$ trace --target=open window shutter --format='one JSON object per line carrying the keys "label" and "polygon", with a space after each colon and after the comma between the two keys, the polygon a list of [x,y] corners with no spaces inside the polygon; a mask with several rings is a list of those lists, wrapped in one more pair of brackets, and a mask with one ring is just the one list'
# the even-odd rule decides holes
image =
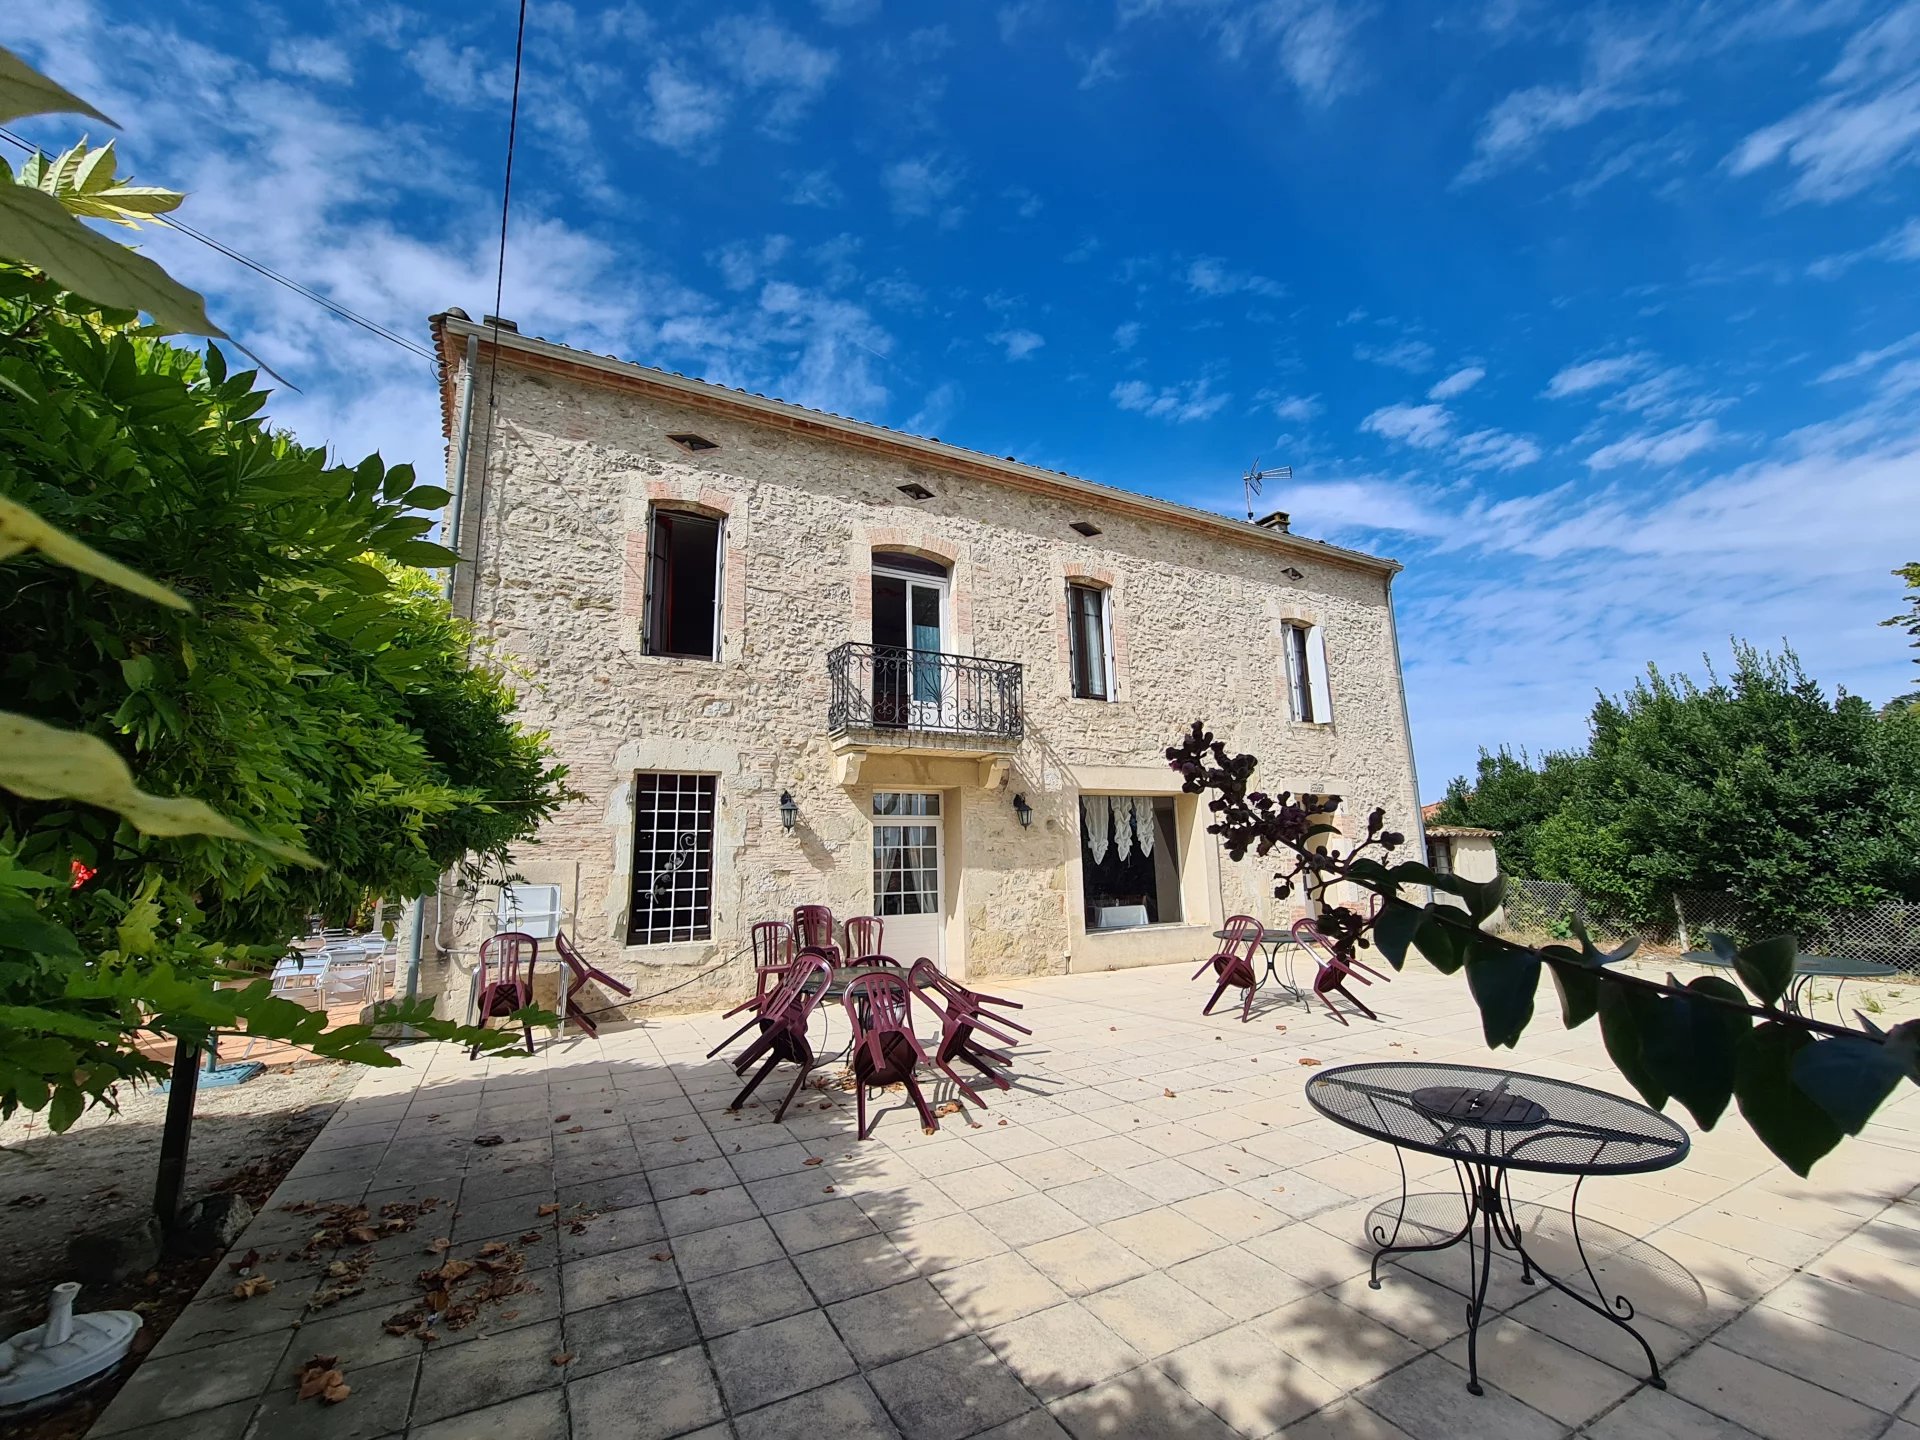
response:
{"label": "open window shutter", "polygon": [[1309,676],[1314,722],[1327,723],[1333,720],[1323,627],[1315,624],[1306,631]]}
{"label": "open window shutter", "polygon": [[650,518],[646,570],[646,591],[643,610],[645,630],[644,647],[649,654],[660,654],[666,647],[665,622],[669,537],[668,520],[665,514],[657,511]]}
{"label": "open window shutter", "polygon": [[724,573],[726,520],[723,516],[716,525],[714,539],[715,548],[712,651],[711,658],[716,661],[721,661],[724,629],[723,620]]}
{"label": "open window shutter", "polygon": [[1105,667],[1102,694],[1107,701],[1117,700],[1117,682],[1113,654],[1113,633],[1112,590],[1099,591],[1100,640],[1102,648],[1102,659]]}

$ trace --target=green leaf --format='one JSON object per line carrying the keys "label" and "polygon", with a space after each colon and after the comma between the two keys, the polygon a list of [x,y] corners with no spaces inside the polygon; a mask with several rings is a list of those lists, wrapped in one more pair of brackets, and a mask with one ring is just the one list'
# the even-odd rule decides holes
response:
{"label": "green leaf", "polygon": [[1799,1051],[1816,1043],[1810,1034],[1776,1020],[1753,1028],[1740,1045],[1736,1078],[1736,1096],[1743,1117],[1769,1150],[1798,1175],[1805,1177],[1818,1160],[1838,1145],[1844,1133],[1839,1123],[1795,1082],[1792,1071]]}
{"label": "green leaf", "polygon": [[430,485],[423,485],[414,488],[403,497],[401,503],[411,509],[434,510],[443,508],[451,502],[451,493],[445,489]]}
{"label": "green leaf", "polygon": [[0,46],[0,124],[31,115],[75,113],[88,115],[118,129],[117,123],[57,83],[29,66],[10,50]]}
{"label": "green leaf", "polygon": [[1423,922],[1415,932],[1413,943],[1423,956],[1443,974],[1453,975],[1466,963],[1467,953],[1451,928],[1430,912],[1426,912]]}
{"label": "green leaf", "polygon": [[90,547],[40,518],[35,512],[12,500],[0,495],[0,561],[29,549],[36,549],[51,560],[164,605],[181,610],[191,610],[189,603],[175,592]]}
{"label": "green leaf", "polygon": [[1577,968],[1573,962],[1548,966],[1560,1001],[1563,1024],[1569,1029],[1578,1028],[1597,1013],[1599,1002],[1598,994],[1601,981],[1591,968],[1583,966]]}
{"label": "green leaf", "polygon": [[1642,1036],[1647,1026],[1646,1010],[1650,998],[1642,992],[1613,982],[1599,986],[1598,1007],[1604,1043],[1616,1067],[1648,1104],[1657,1109],[1664,1108],[1670,1094],[1647,1065],[1643,1052]]}
{"label": "green leaf", "polygon": [[1849,1134],[1858,1136],[1881,1104],[1906,1075],[1906,1066],[1894,1048],[1883,1041],[1853,1037],[1825,1039],[1800,1048],[1792,1059],[1791,1072],[1794,1083]]}
{"label": "green leaf", "polygon": [[1793,936],[1778,936],[1756,942],[1738,951],[1733,958],[1733,966],[1741,981],[1764,1005],[1775,1006],[1792,981],[1797,953],[1797,943]]}
{"label": "green leaf", "polygon": [[0,711],[0,786],[31,799],[73,799],[118,812],[144,834],[170,836],[193,834],[214,836],[247,842],[293,863],[315,866],[319,863],[300,848],[253,834],[195,799],[158,797],[138,788],[124,759],[98,737],[54,727],[24,715]]}
{"label": "green leaf", "polygon": [[1505,892],[1506,882],[1504,875],[1497,875],[1493,880],[1485,882],[1460,881],[1459,893],[1466,903],[1469,915],[1476,925],[1484,921],[1499,909]]}
{"label": "green leaf", "polygon": [[427,569],[442,568],[457,565],[461,557],[455,552],[435,543],[417,539],[406,539],[386,548],[385,553],[398,562]]}
{"label": "green leaf", "polygon": [[78,1119],[85,1109],[85,1094],[70,1082],[58,1086],[53,1093],[48,1114],[48,1127],[54,1133],[64,1132]]}
{"label": "green leaf", "polygon": [[65,927],[35,915],[23,915],[0,919],[0,950],[10,950],[73,961],[83,959],[83,953],[77,941]]}
{"label": "green leaf", "polygon": [[1498,949],[1470,956],[1466,964],[1470,989],[1481,1012],[1484,1036],[1489,1047],[1514,1046],[1532,1018],[1541,962],[1532,952]]}
{"label": "green leaf", "polygon": [[0,257],[16,260],[44,271],[69,290],[103,306],[147,312],[161,334],[181,333],[227,338],[206,314],[202,297],[171,278],[158,264],[85,225],[51,196],[22,184],[0,184]]}
{"label": "green leaf", "polygon": [[1380,953],[1395,970],[1403,968],[1406,953],[1417,932],[1427,919],[1426,909],[1395,900],[1387,902],[1377,918],[1373,933],[1374,944]]}
{"label": "green leaf", "polygon": [[1711,1002],[1715,999],[1744,1004],[1739,988],[1720,976],[1706,976],[1692,981],[1680,995],[1650,996],[1635,1012],[1640,1025],[1641,1055],[1649,1072],[1672,1097],[1680,1101],[1703,1129],[1712,1129],[1733,1096],[1739,1044],[1751,1026],[1750,1016]]}

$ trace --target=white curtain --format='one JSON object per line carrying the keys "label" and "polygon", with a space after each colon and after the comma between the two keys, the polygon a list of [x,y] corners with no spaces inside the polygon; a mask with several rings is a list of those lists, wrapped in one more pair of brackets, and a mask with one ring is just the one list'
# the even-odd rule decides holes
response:
{"label": "white curtain", "polygon": [[1133,843],[1132,814],[1132,797],[1108,796],[1107,801],[1111,817],[1116,851],[1119,859],[1124,862],[1130,855]]}
{"label": "white curtain", "polygon": [[1103,797],[1082,795],[1081,801],[1083,841],[1097,864],[1103,860],[1108,848],[1109,809]]}
{"label": "white curtain", "polygon": [[1142,855],[1150,858],[1154,851],[1156,832],[1153,799],[1149,797],[1132,797],[1132,809],[1136,836]]}

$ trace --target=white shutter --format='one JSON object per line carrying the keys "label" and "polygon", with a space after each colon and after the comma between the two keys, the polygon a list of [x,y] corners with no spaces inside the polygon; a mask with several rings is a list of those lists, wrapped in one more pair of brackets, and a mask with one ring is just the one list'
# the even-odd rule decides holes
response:
{"label": "white shutter", "polygon": [[1103,689],[1105,697],[1109,702],[1117,701],[1117,677],[1114,664],[1113,635],[1112,589],[1100,590],[1101,608],[1101,638],[1104,652],[1105,678]]}
{"label": "white shutter", "polygon": [[724,622],[723,600],[724,594],[724,571],[726,520],[723,516],[716,525],[715,540],[716,551],[715,562],[715,585],[713,611],[712,659],[719,662],[722,658]]}
{"label": "white shutter", "polygon": [[1314,722],[1327,723],[1333,720],[1323,626],[1316,625],[1307,629],[1308,673]]}

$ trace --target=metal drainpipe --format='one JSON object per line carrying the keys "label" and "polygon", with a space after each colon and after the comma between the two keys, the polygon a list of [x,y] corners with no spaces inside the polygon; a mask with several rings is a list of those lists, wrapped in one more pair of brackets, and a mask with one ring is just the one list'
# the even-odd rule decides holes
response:
{"label": "metal drainpipe", "polygon": [[1413,858],[1422,864],[1426,863],[1425,831],[1418,786],[1417,771],[1406,692],[1392,591],[1393,575],[1389,574],[1386,584],[1387,619],[1395,667],[1412,791],[1412,832],[1416,847]]}

